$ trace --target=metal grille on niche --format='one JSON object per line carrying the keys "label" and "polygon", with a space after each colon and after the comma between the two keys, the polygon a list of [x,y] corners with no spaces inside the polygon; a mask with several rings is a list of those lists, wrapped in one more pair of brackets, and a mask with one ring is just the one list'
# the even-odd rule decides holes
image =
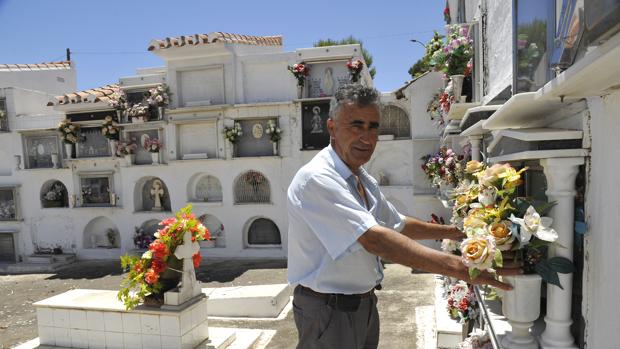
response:
{"label": "metal grille on niche", "polygon": [[234,188],[234,198],[235,204],[248,203],[270,203],[270,187],[267,178],[262,173],[251,170],[244,173],[237,178]]}

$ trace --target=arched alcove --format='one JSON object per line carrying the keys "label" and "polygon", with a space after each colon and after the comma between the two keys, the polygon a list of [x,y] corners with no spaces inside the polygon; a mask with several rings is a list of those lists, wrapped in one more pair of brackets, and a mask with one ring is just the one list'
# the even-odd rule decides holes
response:
{"label": "arched alcove", "polygon": [[226,247],[225,237],[226,239],[224,226],[218,218],[210,214],[203,214],[198,218],[209,231],[211,238],[214,242],[205,242],[200,244],[204,247]]}
{"label": "arched alcove", "polygon": [[270,203],[270,185],[268,180],[261,172],[250,170],[243,173],[236,178],[234,182],[234,204],[255,203]]}
{"label": "arched alcove", "polygon": [[98,248],[120,248],[121,244],[121,237],[118,229],[114,222],[110,218],[104,217],[97,217],[90,221],[86,226],[83,232],[83,248],[87,249]]}
{"label": "arched alcove", "polygon": [[[170,212],[171,210],[170,195],[167,187],[164,181],[157,177],[143,177],[136,183],[134,191],[134,209],[136,212],[147,211],[163,211]],[[160,209],[157,209],[155,194],[159,195],[159,203]]]}
{"label": "arched alcove", "polygon": [[271,219],[264,217],[253,217],[246,226],[244,244],[248,247],[279,247],[282,245],[280,231],[276,224]]}
{"label": "arched alcove", "polygon": [[52,179],[45,182],[42,186],[40,192],[40,196],[41,204],[42,208],[50,208],[65,207],[69,207],[69,203],[68,192],[65,185],[59,180]]}
{"label": "arched alcove", "polygon": [[411,131],[409,118],[405,110],[395,105],[388,104],[382,108],[379,133],[381,135],[394,135],[395,138],[411,138]]}
{"label": "arched alcove", "polygon": [[188,196],[190,202],[222,202],[223,197],[221,184],[218,178],[212,175],[201,173],[193,176],[188,183]]}

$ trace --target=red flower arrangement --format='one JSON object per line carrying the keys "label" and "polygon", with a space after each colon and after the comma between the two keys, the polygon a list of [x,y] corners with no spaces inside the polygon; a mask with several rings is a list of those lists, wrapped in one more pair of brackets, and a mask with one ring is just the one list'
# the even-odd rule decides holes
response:
{"label": "red flower arrangement", "polygon": [[[208,230],[191,212],[191,204],[180,210],[175,216],[164,220],[159,225],[163,227],[155,233],[155,240],[149,244],[148,249],[141,257],[125,255],[121,257],[122,270],[129,271],[122,283],[117,296],[119,300],[123,301],[127,309],[133,309],[148,296],[154,294],[158,294],[163,291],[161,277],[164,272],[171,271],[180,275],[181,271],[169,266],[177,246],[184,244],[183,237],[186,231],[191,232],[192,241],[210,240],[210,234]],[[192,256],[194,267],[199,267],[201,260],[201,253],[197,253]]]}
{"label": "red flower arrangement", "polygon": [[476,318],[478,315],[477,307],[478,307],[476,298],[472,286],[462,281],[450,286],[450,289],[447,301],[447,309],[452,319],[457,320],[461,323],[463,323]]}
{"label": "red flower arrangement", "polygon": [[347,69],[348,69],[350,74],[351,82],[355,83],[359,81],[360,75],[364,66],[364,63],[359,59],[355,59],[357,60],[349,60],[346,64]]}
{"label": "red flower arrangement", "polygon": [[303,87],[305,83],[305,78],[309,75],[310,69],[306,64],[302,63],[297,63],[291,66],[288,66],[288,70],[292,73],[297,80],[297,82],[298,86]]}

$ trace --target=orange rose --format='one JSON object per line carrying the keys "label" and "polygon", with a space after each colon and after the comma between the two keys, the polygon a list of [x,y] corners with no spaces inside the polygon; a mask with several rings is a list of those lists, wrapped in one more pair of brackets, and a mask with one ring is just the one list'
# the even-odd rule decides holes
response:
{"label": "orange rose", "polygon": [[157,273],[151,268],[146,272],[145,277],[146,282],[151,285],[156,284],[159,278],[159,274]]}

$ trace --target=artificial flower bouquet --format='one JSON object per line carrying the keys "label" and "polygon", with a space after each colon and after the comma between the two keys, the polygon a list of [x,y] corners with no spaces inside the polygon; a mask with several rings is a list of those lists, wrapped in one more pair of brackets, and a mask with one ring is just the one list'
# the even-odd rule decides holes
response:
{"label": "artificial flower bouquet", "polygon": [[364,66],[364,63],[359,59],[354,60],[350,59],[346,64],[346,66],[349,72],[350,76],[351,82],[354,83],[358,82],[362,71]]}
{"label": "artificial flower bouquet", "polygon": [[134,246],[139,249],[147,249],[151,243],[155,240],[155,236],[147,233],[145,229],[141,227],[135,227],[135,232],[133,238]]}
{"label": "artificial flower bouquet", "polygon": [[464,161],[465,157],[464,155],[457,155],[452,149],[441,147],[437,153],[425,155],[422,159],[424,162],[422,169],[433,187],[438,187],[441,183],[449,185],[457,185],[463,176]]}
{"label": "artificial flower bouquet", "polygon": [[79,138],[78,134],[79,132],[80,126],[72,123],[69,119],[64,119],[66,120],[61,121],[57,129],[60,133],[63,143],[68,144],[75,144],[79,142]]}
{"label": "artificial flower bouquet", "polygon": [[146,118],[149,112],[149,106],[147,103],[143,102],[144,103],[137,103],[130,106],[127,110],[127,116],[130,118]]}
{"label": "artificial flower bouquet", "polygon": [[305,83],[305,78],[309,75],[310,69],[306,64],[302,63],[296,63],[296,64],[289,66],[288,65],[288,70],[292,73],[297,80],[297,85],[301,87],[303,87]]}
{"label": "artificial flower bouquet", "polygon": [[269,120],[269,121],[265,130],[265,133],[270,136],[270,141],[273,143],[277,143],[281,138],[281,136],[282,130],[278,127],[277,126],[273,120]]}
{"label": "artificial flower bouquet", "polygon": [[523,182],[521,175],[527,168],[518,171],[509,164],[495,164],[491,166],[473,160],[468,162],[465,169],[466,177],[455,190],[455,202],[452,223],[461,228],[467,236],[460,244],[462,262],[468,267],[470,277],[475,278],[484,270],[494,273],[494,268],[503,266],[504,255],[515,255],[517,260],[522,263],[526,273],[539,273],[544,281],[561,287],[557,273],[568,273],[573,271],[572,262],[566,258],[556,257],[545,259],[546,248],[558,239],[558,233],[550,227],[553,219],[541,216],[551,209],[554,204],[544,203],[537,204],[516,196],[516,190]]}
{"label": "artificial flower bouquet", "polygon": [[136,141],[132,139],[130,140],[122,141],[118,143],[116,151],[116,155],[120,157],[133,154],[137,151],[138,145],[134,142]]}
{"label": "artificial flower bouquet", "polygon": [[113,93],[109,96],[108,105],[114,109],[122,111],[127,109],[128,108],[126,95],[124,91],[119,88],[115,88]]}
{"label": "artificial flower bouquet", "polygon": [[102,124],[101,129],[103,136],[111,140],[119,140],[120,128],[117,122],[113,120],[113,116],[106,116]]}
{"label": "artificial flower bouquet", "polygon": [[144,146],[143,144],[144,149],[152,153],[157,153],[162,149],[163,145],[163,144],[159,139],[155,138],[149,138],[144,141]]}
{"label": "artificial flower bouquet", "polygon": [[463,281],[460,281],[450,286],[447,299],[447,308],[449,315],[453,320],[457,320],[460,323],[464,323],[470,320],[475,320],[478,315],[478,303],[473,290],[473,286],[469,285]]}
{"label": "artificial flower bouquet", "polygon": [[170,102],[170,96],[171,94],[167,85],[165,84],[161,84],[156,87],[149,90],[148,95],[146,102],[151,106],[158,107],[166,107]]}
{"label": "artificial flower bouquet", "polygon": [[487,330],[484,330],[477,328],[473,330],[463,342],[459,343],[458,349],[492,349],[494,348],[490,338],[490,336]]}
{"label": "artificial flower bouquet", "polygon": [[472,46],[473,42],[469,37],[469,27],[467,26],[451,25],[448,34],[445,39],[445,43],[443,49],[435,51],[431,58],[431,63],[437,71],[442,71],[448,76],[464,74],[467,64],[473,56],[474,50]]}
{"label": "artificial flower bouquet", "polygon": [[238,141],[239,137],[243,135],[242,129],[240,123],[236,122],[235,122],[233,126],[234,127],[224,127],[224,134],[226,139],[230,142],[234,144]]}
{"label": "artificial flower bouquet", "polygon": [[[161,277],[166,272],[170,271],[180,276],[183,271],[174,269],[170,265],[174,256],[175,249],[184,243],[184,236],[187,231],[191,232],[192,241],[210,240],[209,230],[191,212],[191,204],[179,210],[174,217],[163,220],[160,224],[161,228],[154,234],[155,240],[148,245],[148,249],[141,257],[125,255],[121,257],[121,263],[123,270],[128,272],[121,284],[121,287],[117,295],[118,299],[123,302],[128,310],[134,308],[148,296],[164,292]],[[202,258],[199,252],[192,256],[194,267],[198,267]]]}

